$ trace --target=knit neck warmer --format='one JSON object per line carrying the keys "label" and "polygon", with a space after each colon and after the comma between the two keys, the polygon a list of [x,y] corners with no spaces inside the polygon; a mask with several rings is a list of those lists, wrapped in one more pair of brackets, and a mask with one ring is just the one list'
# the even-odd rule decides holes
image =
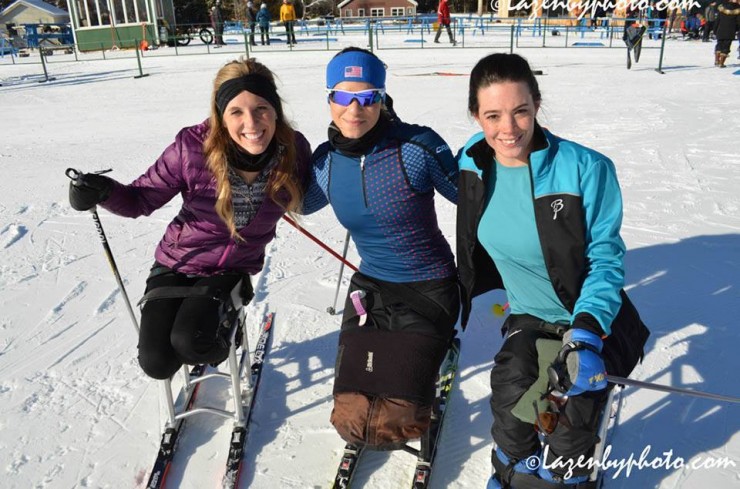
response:
{"label": "knit neck warmer", "polygon": [[266,168],[276,151],[277,145],[275,138],[273,138],[268,147],[264,152],[258,155],[253,155],[247,152],[231,140],[227,147],[227,156],[229,165],[236,169],[249,172],[256,172],[261,171]]}
{"label": "knit neck warmer", "polygon": [[328,129],[328,137],[330,145],[335,149],[349,156],[361,156],[367,154],[385,135],[390,124],[386,115],[382,112],[376,125],[360,138],[353,139],[343,136],[337,126],[332,122]]}

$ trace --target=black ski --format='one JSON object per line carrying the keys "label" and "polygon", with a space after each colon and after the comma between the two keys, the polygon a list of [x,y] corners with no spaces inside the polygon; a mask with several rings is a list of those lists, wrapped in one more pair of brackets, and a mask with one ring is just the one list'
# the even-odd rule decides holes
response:
{"label": "black ski", "polygon": [[251,379],[251,389],[248,402],[243,408],[245,412],[244,426],[235,426],[232,432],[226,466],[226,470],[222,484],[222,488],[234,488],[238,486],[242,465],[244,450],[249,432],[250,423],[264,363],[269,347],[274,317],[274,313],[269,313],[265,316],[252,360],[250,373]]}
{"label": "black ski", "polygon": [[355,469],[364,450],[364,447],[356,447],[348,443],[346,446],[334,480],[333,489],[349,489],[355,472]]}
{"label": "black ski", "polygon": [[[180,418],[173,426],[166,428],[162,436],[159,450],[147,485],[147,489],[158,489],[163,487],[173,459],[177,440],[183,428],[184,418]],[[180,397],[185,399],[181,402],[176,403],[184,406],[185,410],[190,409],[193,405],[201,383],[191,384],[190,392],[181,391]],[[207,365],[196,365],[191,368],[189,376],[191,380],[201,376],[205,371]]]}
{"label": "black ski", "polygon": [[457,373],[457,369],[460,352],[460,338],[454,338],[440,369],[440,376],[437,382],[437,395],[427,440],[422,440],[422,449],[417,462],[412,485],[412,489],[426,489],[429,484],[434,462],[446,412],[449,398]]}

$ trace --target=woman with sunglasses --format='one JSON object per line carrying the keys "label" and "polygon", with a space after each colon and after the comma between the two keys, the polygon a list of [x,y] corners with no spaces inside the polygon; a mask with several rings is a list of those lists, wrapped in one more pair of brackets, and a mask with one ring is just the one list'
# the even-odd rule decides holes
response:
{"label": "woman with sunglasses", "polygon": [[314,182],[305,199],[303,212],[310,213],[330,203],[341,224],[349,230],[362,260],[359,271],[352,278],[344,309],[336,368],[332,422],[343,439],[352,444],[384,449],[397,448],[410,439],[421,437],[429,424],[437,372],[453,334],[459,311],[459,292],[453,254],[438,226],[434,203],[435,189],[454,204],[457,194],[457,166],[447,144],[430,128],[402,123],[389,109],[390,99],[386,94],[386,68],[380,59],[365,49],[347,48],[336,55],[327,66],[327,95],[332,120],[328,130],[328,141],[319,146],[313,156]]}
{"label": "woman with sunglasses", "polygon": [[[463,296],[462,324],[469,320],[472,297],[493,289],[506,289],[511,313],[504,324],[505,340],[495,359],[491,375],[494,450],[492,456],[494,472],[487,489],[574,486],[586,482],[592,470],[585,464],[574,464],[582,456],[586,461],[594,452],[598,422],[607,397],[605,372],[626,377],[641,358],[648,332],[623,290],[625,246],[620,236],[622,202],[614,165],[607,157],[570,141],[559,138],[539,125],[536,118],[542,101],[538,83],[527,61],[518,55],[498,53],[480,59],[470,76],[468,109],[483,130],[471,138],[459,155],[460,175],[458,213],[457,257]],[[563,395],[548,403],[548,382]],[[543,452],[534,424],[546,437],[548,450]],[[561,456],[563,464],[553,464]]]}
{"label": "woman with sunglasses", "polygon": [[220,363],[228,356],[229,343],[220,328],[219,303],[242,280],[245,302],[253,296],[248,275],[258,273],[263,267],[266,246],[275,236],[277,222],[285,212],[298,210],[304,188],[310,180],[310,147],[303,135],[293,129],[285,118],[272,71],[254,59],[229,62],[218,71],[213,84],[210,118],[199,124],[182,129],[171,144],[145,173],[128,185],[95,173],[81,175],[70,187],[70,203],[75,210],[88,210],[98,205],[118,215],[134,218],[152,213],[179,195],[183,206],[167,228],[155,252],[155,261],[146,284],[147,295],[171,288],[198,290],[208,289],[208,295],[148,300],[142,308],[138,359],[145,374],[157,379],[169,378],[184,364]]}

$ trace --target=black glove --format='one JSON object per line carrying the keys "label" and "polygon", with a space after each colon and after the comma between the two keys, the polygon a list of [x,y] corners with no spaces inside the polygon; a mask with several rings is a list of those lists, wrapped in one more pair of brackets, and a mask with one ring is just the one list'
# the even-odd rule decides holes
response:
{"label": "black glove", "polygon": [[71,207],[78,211],[85,211],[91,209],[101,202],[105,201],[109,196],[113,187],[113,180],[107,177],[98,174],[90,173],[85,173],[78,176],[70,182],[69,191],[69,199]]}

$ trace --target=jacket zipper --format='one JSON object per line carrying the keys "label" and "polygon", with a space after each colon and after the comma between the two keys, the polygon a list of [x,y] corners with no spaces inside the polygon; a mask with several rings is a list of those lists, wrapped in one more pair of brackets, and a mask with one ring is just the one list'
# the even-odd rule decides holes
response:
{"label": "jacket zipper", "polygon": [[543,256],[548,277],[552,288],[557,298],[565,309],[572,314],[574,307],[568,307],[563,299],[563,294],[561,294],[559,285],[560,283],[554,275],[553,267],[551,266],[552,260],[549,254],[542,237],[546,233],[543,233],[541,221],[538,217],[537,207],[535,193],[534,177],[530,160],[529,159],[527,165],[530,177],[530,184],[531,198],[533,203],[534,217],[538,238]]}
{"label": "jacket zipper", "polygon": [[367,197],[366,193],[365,176],[364,172],[365,168],[365,155],[362,155],[360,158],[361,181],[362,185],[362,189],[363,199],[365,207],[366,209],[368,206]]}

